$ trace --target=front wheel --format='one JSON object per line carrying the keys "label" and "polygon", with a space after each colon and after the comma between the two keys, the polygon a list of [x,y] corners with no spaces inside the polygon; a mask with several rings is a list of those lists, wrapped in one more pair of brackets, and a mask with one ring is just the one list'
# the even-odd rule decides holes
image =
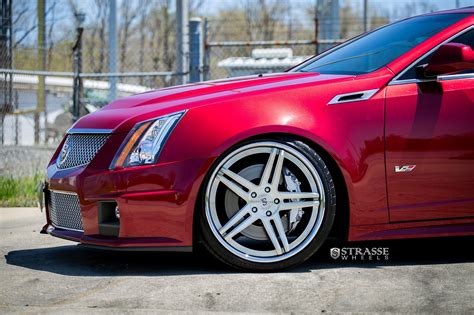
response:
{"label": "front wheel", "polygon": [[327,166],[317,153],[307,145],[299,141],[287,140],[268,140],[266,141],[255,141],[237,146],[219,158],[208,175],[203,192],[203,212],[200,217],[201,239],[208,250],[221,261],[236,268],[255,271],[271,271],[291,267],[302,262],[311,256],[322,244],[328,235],[334,221],[336,201],[334,184]]}

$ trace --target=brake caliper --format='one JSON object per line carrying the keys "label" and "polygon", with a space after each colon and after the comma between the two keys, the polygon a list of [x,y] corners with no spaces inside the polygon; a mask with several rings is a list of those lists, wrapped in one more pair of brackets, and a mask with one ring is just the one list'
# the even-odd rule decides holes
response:
{"label": "brake caliper", "polygon": [[[301,192],[300,186],[301,184],[296,177],[288,168],[284,167],[283,170],[284,179],[286,188],[290,192]],[[300,208],[289,210],[289,214],[287,215],[288,221],[288,229],[287,233],[292,232],[300,221],[304,213],[304,211]],[[292,203],[299,199],[291,199]]]}

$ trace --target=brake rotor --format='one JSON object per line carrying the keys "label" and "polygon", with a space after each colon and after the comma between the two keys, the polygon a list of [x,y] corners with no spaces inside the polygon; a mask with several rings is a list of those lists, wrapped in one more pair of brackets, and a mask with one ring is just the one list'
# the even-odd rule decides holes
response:
{"label": "brake rotor", "polygon": [[[226,213],[229,219],[240,209],[244,206],[244,204],[235,193],[231,192],[230,190],[226,190],[224,197],[224,204]],[[239,175],[252,182],[257,184],[263,172],[264,164],[255,164],[247,167],[238,172]],[[268,240],[267,235],[260,221],[258,221],[251,225],[241,232],[244,236],[248,237],[255,240]]]}

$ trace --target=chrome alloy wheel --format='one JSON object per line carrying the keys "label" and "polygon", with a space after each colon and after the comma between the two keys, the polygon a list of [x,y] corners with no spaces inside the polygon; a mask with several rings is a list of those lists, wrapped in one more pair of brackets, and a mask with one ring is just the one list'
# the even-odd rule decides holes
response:
{"label": "chrome alloy wheel", "polygon": [[205,202],[205,214],[212,232],[216,238],[228,251],[245,260],[261,263],[271,263],[281,261],[293,256],[305,248],[316,235],[324,218],[325,206],[325,193],[321,178],[307,157],[289,145],[277,142],[266,141],[254,143],[241,147],[228,155],[220,162],[211,175],[206,189]]}

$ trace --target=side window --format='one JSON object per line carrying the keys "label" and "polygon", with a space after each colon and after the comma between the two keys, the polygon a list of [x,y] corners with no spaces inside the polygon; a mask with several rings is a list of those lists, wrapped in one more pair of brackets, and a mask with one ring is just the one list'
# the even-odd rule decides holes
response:
{"label": "side window", "polygon": [[[450,42],[455,43],[461,43],[467,45],[469,45],[474,51],[474,29],[471,30],[461,35],[450,41]],[[408,71],[399,78],[397,79],[400,80],[414,79],[416,78],[415,69],[419,66],[428,63],[431,58],[433,53],[424,58],[416,64],[409,69]],[[474,72],[474,70],[470,70],[465,72],[463,73],[470,73]]]}
{"label": "side window", "polygon": [[461,43],[467,45],[469,45],[474,51],[474,29],[471,30],[458,37],[451,42]]}

